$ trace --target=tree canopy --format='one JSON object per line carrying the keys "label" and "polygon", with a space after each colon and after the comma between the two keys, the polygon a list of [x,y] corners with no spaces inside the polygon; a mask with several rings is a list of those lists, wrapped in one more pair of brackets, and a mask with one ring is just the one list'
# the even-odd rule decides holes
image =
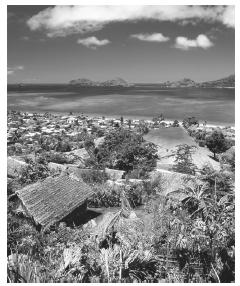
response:
{"label": "tree canopy", "polygon": [[194,147],[195,146],[190,146],[186,144],[181,144],[183,145],[178,145],[178,148],[176,154],[175,163],[173,167],[173,170],[177,172],[193,175],[195,174],[196,166],[193,164],[192,159],[192,154]]}
{"label": "tree canopy", "polygon": [[99,146],[95,151],[95,156],[99,164],[105,167],[113,168],[121,170],[130,171],[134,169],[143,169],[149,171],[153,169],[156,165],[157,153],[155,146],[151,143],[144,142],[142,135],[133,133],[129,130],[125,130],[120,128],[109,133],[105,138],[104,143]]}
{"label": "tree canopy", "polygon": [[216,154],[222,153],[226,151],[228,148],[229,147],[227,143],[228,143],[224,136],[222,132],[220,131],[215,130],[210,136],[206,137],[206,144],[210,151],[213,152],[214,156],[214,158],[216,158]]}

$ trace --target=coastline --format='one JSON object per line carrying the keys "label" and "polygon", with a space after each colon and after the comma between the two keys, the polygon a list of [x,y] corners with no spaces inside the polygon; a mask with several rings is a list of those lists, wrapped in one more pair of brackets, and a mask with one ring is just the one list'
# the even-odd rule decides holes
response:
{"label": "coastline", "polygon": [[[26,111],[16,110],[20,112],[33,113],[37,113],[43,115],[47,113],[51,114],[55,116],[78,116],[82,115],[91,118],[99,118],[103,117],[110,120],[117,120],[121,118],[121,116],[125,119],[128,120],[145,120],[147,121],[152,120],[153,116],[152,117],[148,116],[144,116],[126,115],[128,116],[120,115],[116,114],[108,115],[96,113],[90,113],[74,112],[73,111],[71,115],[70,112],[59,112],[55,111],[53,112],[45,111],[47,112],[38,111],[34,111],[30,110]],[[209,121],[205,126],[207,128],[220,128],[222,129],[228,127],[235,130],[235,124],[231,123],[213,122]],[[182,126],[182,122],[184,118],[178,119],[180,118],[165,118],[165,120],[162,120],[167,124],[171,124],[175,121],[173,120],[178,120],[180,124],[180,126]],[[199,127],[204,127],[203,123],[205,121],[201,119],[200,119],[199,120]],[[11,110],[10,108],[9,111]]]}

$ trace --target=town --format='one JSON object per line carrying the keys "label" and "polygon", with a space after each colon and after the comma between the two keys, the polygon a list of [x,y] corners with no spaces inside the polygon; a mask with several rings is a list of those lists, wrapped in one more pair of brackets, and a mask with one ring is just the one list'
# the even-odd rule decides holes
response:
{"label": "town", "polygon": [[[112,118],[70,113],[66,114],[34,113],[15,111],[8,111],[8,134],[7,141],[8,163],[8,235],[9,275],[13,277],[13,270],[17,263],[24,264],[32,255],[32,260],[28,262],[29,269],[35,268],[32,281],[73,282],[111,282],[124,281],[171,282],[175,279],[160,268],[174,269],[180,280],[191,282],[213,281],[221,279],[231,279],[233,273],[228,269],[227,278],[220,278],[227,267],[222,261],[220,274],[212,274],[213,270],[211,262],[215,257],[217,249],[223,249],[228,242],[228,251],[232,249],[234,242],[234,218],[232,205],[234,201],[235,139],[235,128],[231,126],[220,126],[208,125],[206,121],[200,122],[194,117],[185,118],[182,122],[175,120],[165,120],[163,113],[151,119]],[[126,269],[122,265],[124,259],[131,261],[133,269],[147,264],[144,274],[126,274]],[[78,266],[83,255],[79,242],[83,246],[93,243],[94,255],[89,248],[85,254],[86,262]],[[88,265],[90,257],[102,270],[101,277],[97,274],[97,270]],[[104,259],[105,255],[114,260],[103,267],[99,260]],[[104,267],[112,268],[113,273],[118,267],[123,274],[105,273]],[[183,214],[190,218],[192,225],[189,232]],[[135,257],[124,257],[124,251],[137,252]],[[122,253],[117,261],[109,254],[110,250],[116,253]],[[36,258],[38,251],[46,258],[47,264]],[[227,263],[233,263],[231,256],[227,254]],[[23,283],[25,278],[15,277],[16,281]],[[142,250],[135,249],[136,243],[143,246]],[[210,226],[215,229],[211,234],[207,230]],[[192,277],[186,276],[191,267]],[[54,261],[48,261],[51,255],[55,256]],[[224,209],[226,213],[219,217],[219,213]],[[208,244],[213,234],[215,240]],[[204,246],[199,239],[204,236]],[[43,274],[41,269],[51,269]],[[133,266],[140,259],[139,266]],[[77,267],[84,267],[83,272]],[[230,220],[225,221],[226,214]],[[170,238],[172,245],[167,244]],[[191,247],[197,247],[197,252]],[[111,263],[119,264],[114,267]],[[61,244],[61,249],[56,245]]]}

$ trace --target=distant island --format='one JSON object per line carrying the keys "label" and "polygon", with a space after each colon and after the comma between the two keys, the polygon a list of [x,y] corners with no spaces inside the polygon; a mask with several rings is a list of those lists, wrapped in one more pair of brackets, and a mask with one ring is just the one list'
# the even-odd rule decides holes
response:
{"label": "distant island", "polygon": [[84,78],[75,79],[71,80],[67,83],[56,83],[58,84],[50,83],[22,83],[8,84],[7,88],[9,92],[10,91],[24,91],[24,92],[37,90],[52,91],[75,91],[81,88],[88,88],[89,90],[99,88],[102,90],[108,91],[114,88],[134,88],[139,86],[150,85],[157,85],[161,88],[216,88],[235,88],[235,75],[230,75],[230,76],[220,79],[212,81],[200,82],[200,83],[188,78],[176,81],[168,81],[161,83],[153,83],[149,84],[145,83],[130,83],[125,80],[121,78],[116,78],[104,81],[94,81],[90,79]]}
{"label": "distant island", "polygon": [[200,82],[200,87],[204,87],[209,88],[207,87],[223,88],[227,88],[229,87],[234,88],[235,86],[235,75],[230,75],[230,76],[217,80],[213,81],[209,81],[201,83]]}
{"label": "distant island", "polygon": [[97,81],[93,81],[89,79],[83,78],[78,78],[80,79],[72,80],[68,83],[71,85],[85,87],[129,87],[134,85],[132,84],[131,84],[121,78],[116,78],[109,80],[101,82]]}
{"label": "distant island", "polygon": [[212,81],[208,81],[200,83],[198,83],[188,78],[185,78],[181,80],[177,81],[172,81],[174,82],[167,81],[163,83],[160,83],[161,87],[166,88],[185,88],[189,87],[204,88],[234,88],[235,86],[235,75],[230,75],[230,76],[217,80]]}

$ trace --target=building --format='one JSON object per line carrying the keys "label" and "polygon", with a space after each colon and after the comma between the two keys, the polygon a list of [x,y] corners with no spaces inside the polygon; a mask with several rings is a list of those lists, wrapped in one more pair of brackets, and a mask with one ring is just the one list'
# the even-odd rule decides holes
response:
{"label": "building", "polygon": [[90,186],[89,186],[81,180],[77,180],[64,173],[64,174],[58,177],[49,177],[43,181],[32,184],[27,186],[22,189],[17,191],[21,206],[25,210],[25,214],[33,219],[36,225],[39,229],[43,230],[59,222],[63,221],[67,223],[67,225],[77,225],[81,224],[81,219],[83,219],[87,204],[87,199],[93,195],[94,193]]}

